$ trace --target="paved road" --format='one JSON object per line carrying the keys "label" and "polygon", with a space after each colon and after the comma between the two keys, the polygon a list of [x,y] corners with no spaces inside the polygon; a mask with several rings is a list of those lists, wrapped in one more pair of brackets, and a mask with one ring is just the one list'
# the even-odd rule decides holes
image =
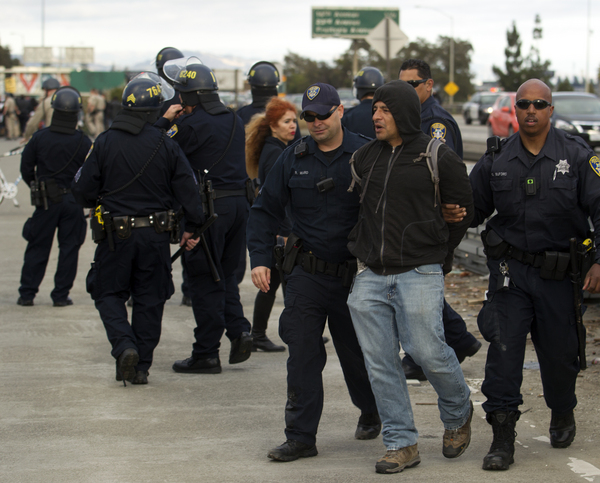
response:
{"label": "paved road", "polygon": [[[285,403],[286,353],[254,353],[248,362],[233,366],[226,364],[229,342],[223,339],[223,373],[219,375],[179,375],[170,370],[173,360],[189,356],[194,322],[190,308],[179,306],[179,291],[166,305],[162,337],[147,386],[124,387],[114,380],[114,363],[102,324],[83,284],[95,248],[89,237],[81,250],[78,276],[72,295],[76,305],[54,309],[49,296],[57,252],[55,246],[35,307],[26,308],[15,305],[25,241],[21,237],[21,227],[32,211],[27,186],[19,185],[20,209],[5,201],[0,208],[0,481],[9,483],[216,482],[371,482],[384,480],[429,482],[527,481],[531,483],[562,481],[600,481],[600,436],[597,424],[586,424],[585,413],[598,415],[598,399],[586,393],[580,395],[578,438],[569,450],[553,450],[547,442],[548,413],[540,397],[539,374],[526,370],[524,392],[526,412],[519,423],[516,462],[508,474],[483,473],[480,466],[491,440],[491,430],[483,418],[479,388],[483,373],[485,349],[462,365],[476,405],[471,446],[459,460],[447,460],[441,455],[442,433],[434,392],[427,382],[410,388],[420,438],[421,465],[398,476],[376,475],[373,463],[385,452],[380,438],[369,442],[352,439],[359,413],[350,402],[332,343],[327,345],[329,360],[324,372],[325,406],[317,444],[320,456],[291,463],[273,463],[265,457],[270,448],[283,442],[283,407]],[[240,294],[247,314],[251,314],[255,291],[247,275]],[[10,180],[17,177],[19,159],[0,158],[0,167]],[[277,343],[277,320],[283,306],[279,297],[270,322],[269,334]],[[461,308],[471,330],[475,332],[476,307]],[[0,142],[0,154],[15,144]],[[178,266],[173,273],[178,285],[181,279]],[[535,361],[534,353],[528,350],[527,361]],[[591,370],[584,377],[599,377]]]}

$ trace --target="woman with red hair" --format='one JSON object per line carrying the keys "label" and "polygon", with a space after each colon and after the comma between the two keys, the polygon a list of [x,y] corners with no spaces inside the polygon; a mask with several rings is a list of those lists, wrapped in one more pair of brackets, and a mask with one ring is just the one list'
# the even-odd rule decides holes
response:
{"label": "woman with red hair", "polygon": [[[252,179],[258,179],[258,186],[263,185],[270,170],[289,142],[293,140],[297,129],[296,116],[296,109],[293,104],[278,97],[273,97],[266,106],[266,112],[254,115],[246,127],[246,166],[248,175]],[[281,282],[279,272],[275,267],[274,259],[272,262],[270,290],[266,293],[259,291],[255,300],[252,326],[253,344],[253,352],[259,349],[268,352],[276,352],[286,350],[284,346],[275,345],[266,335],[268,321],[275,299],[277,290]],[[291,222],[286,219],[279,228],[279,232],[274,244],[284,244],[291,229]]]}

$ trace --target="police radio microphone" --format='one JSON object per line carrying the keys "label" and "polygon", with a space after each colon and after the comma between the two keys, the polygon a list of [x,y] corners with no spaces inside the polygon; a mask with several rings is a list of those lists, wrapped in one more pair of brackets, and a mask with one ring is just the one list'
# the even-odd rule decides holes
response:
{"label": "police radio microphone", "polygon": [[498,136],[492,136],[487,139],[487,149],[486,154],[491,152],[492,156],[492,160],[493,159],[496,153],[500,151],[501,143],[500,137]]}

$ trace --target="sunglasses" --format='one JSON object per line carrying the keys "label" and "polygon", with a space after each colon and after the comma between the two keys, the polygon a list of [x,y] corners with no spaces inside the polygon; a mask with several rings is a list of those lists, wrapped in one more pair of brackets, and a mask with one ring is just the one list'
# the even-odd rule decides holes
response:
{"label": "sunglasses", "polygon": [[318,114],[312,115],[313,114],[302,113],[300,117],[302,119],[306,121],[311,123],[315,121],[317,119],[321,121],[323,121],[329,119],[339,106],[335,106],[333,109],[326,114],[322,115]]}
{"label": "sunglasses", "polygon": [[539,99],[535,100],[519,99],[515,104],[517,108],[524,110],[528,109],[532,103],[535,110],[542,110],[548,108],[552,104],[545,100]]}
{"label": "sunglasses", "polygon": [[405,81],[414,88],[416,89],[420,84],[427,82],[429,79],[425,78],[427,79],[413,80],[411,80]]}

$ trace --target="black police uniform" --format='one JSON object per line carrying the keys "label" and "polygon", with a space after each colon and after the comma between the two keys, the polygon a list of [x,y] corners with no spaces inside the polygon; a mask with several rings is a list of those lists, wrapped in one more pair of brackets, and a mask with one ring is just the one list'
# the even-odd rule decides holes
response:
{"label": "black police uniform", "polygon": [[[293,153],[297,143],[286,149],[271,170],[251,211],[247,237],[252,267],[262,266],[270,267],[274,240],[289,203],[293,224],[292,232],[302,240],[304,254],[309,252],[319,259],[316,270],[311,273],[298,264],[286,278],[285,307],[280,319],[279,330],[281,338],[290,347],[287,368],[288,398],[285,411],[286,438],[314,445],[323,404],[322,371],[326,361],[326,351],[321,337],[327,320],[352,401],[364,413],[377,413],[376,404],[365,367],[362,353],[355,334],[346,302],[350,287],[343,287],[339,274],[340,268],[353,258],[347,248],[347,237],[358,217],[358,194],[346,191],[352,180],[348,162],[353,152],[367,142],[366,138],[345,130],[342,146],[330,154],[321,152],[312,138],[308,137],[302,139],[306,147],[305,153],[299,157]],[[332,177],[334,187],[324,192],[318,192],[317,183]]]}
{"label": "black police uniform", "polygon": [[[232,342],[246,332],[250,332],[251,325],[244,316],[239,294],[238,282],[235,275],[241,256],[245,249],[245,235],[249,206],[245,184],[248,178],[245,167],[245,140],[243,123],[236,114],[228,111],[212,116],[198,104],[190,114],[180,117],[167,133],[181,146],[194,170],[203,181],[210,180],[215,191],[214,209],[219,217],[205,234],[212,252],[212,256],[221,280],[215,283],[204,251],[199,248],[184,254],[192,298],[192,305],[197,326],[194,332],[195,338],[192,354],[193,359],[218,358],[220,341],[224,331]],[[160,118],[156,125],[168,125],[167,118]],[[233,140],[225,153],[233,129],[235,129]],[[223,154],[223,158],[215,164]]]}
{"label": "black police uniform", "polygon": [[70,134],[62,132],[53,132],[49,127],[35,133],[24,149],[21,160],[21,173],[24,181],[29,185],[35,180],[35,172],[37,166],[37,180],[47,182],[49,178],[53,178],[62,194],[62,201],[48,199],[48,210],[41,206],[37,207],[32,217],[27,220],[23,229],[23,236],[28,242],[24,260],[19,291],[22,300],[33,300],[43,279],[48,261],[56,229],[58,229],[59,254],[54,289],[51,293],[51,297],[55,303],[61,304],[66,302],[76,276],[79,250],[85,239],[86,224],[82,208],[75,201],[69,189],[74,175],[83,163],[92,141],[80,131],[75,131]]}
{"label": "black police uniform", "polygon": [[434,138],[442,140],[463,159],[463,146],[461,134],[458,126],[452,116],[446,110],[442,108],[434,97],[430,96],[421,106],[421,128],[424,133]]}
{"label": "black police uniform", "polygon": [[[187,230],[191,231],[202,223],[203,217],[197,183],[190,166],[180,147],[161,131],[147,122],[136,135],[129,127],[129,119],[136,114],[121,111],[109,129],[98,136],[86,161],[73,182],[72,189],[77,201],[86,207],[95,207],[98,200],[111,217],[125,216],[140,218],[172,209],[178,205],[183,206]],[[159,341],[164,304],[174,292],[171,270],[169,232],[158,233],[153,226],[131,228],[129,237],[125,238],[114,232],[109,234],[114,239],[114,252],[106,239],[97,245],[93,266],[88,275],[87,286],[103,321],[112,349],[112,355],[116,358],[126,349],[136,349],[140,357],[135,371],[147,371],[152,362],[153,352]],[[131,295],[133,300],[132,321],[128,323],[125,303]],[[154,153],[153,157],[140,177],[125,189],[109,194],[127,184],[140,172]]]}
{"label": "black police uniform", "polygon": [[[589,215],[595,228],[597,245],[600,241],[600,162],[591,149],[579,138],[551,127],[543,148],[536,157],[524,148],[518,132],[502,145],[499,153],[483,155],[470,174],[475,204],[475,219],[471,226],[479,225],[497,209],[497,213],[487,224],[500,238],[516,249],[511,255],[488,259],[490,275],[487,299],[478,317],[478,324],[482,335],[490,342],[482,391],[488,400],[482,405],[486,413],[497,411],[516,411],[523,402],[520,390],[527,335],[530,331],[538,359],[546,404],[555,412],[561,414],[571,410],[576,406],[575,385],[579,368],[572,282],[568,275],[561,281],[540,279],[539,257],[521,258],[526,254],[539,254],[546,251],[569,252],[569,239],[575,236],[580,243],[588,237]],[[508,267],[509,289],[499,290],[500,264],[504,260]],[[600,251],[596,256],[596,263],[600,261]]]}
{"label": "black police uniform", "polygon": [[372,99],[365,99],[360,102],[360,104],[344,112],[344,115],[342,119],[342,123],[349,131],[361,134],[371,139],[375,139],[376,136],[372,119]]}

